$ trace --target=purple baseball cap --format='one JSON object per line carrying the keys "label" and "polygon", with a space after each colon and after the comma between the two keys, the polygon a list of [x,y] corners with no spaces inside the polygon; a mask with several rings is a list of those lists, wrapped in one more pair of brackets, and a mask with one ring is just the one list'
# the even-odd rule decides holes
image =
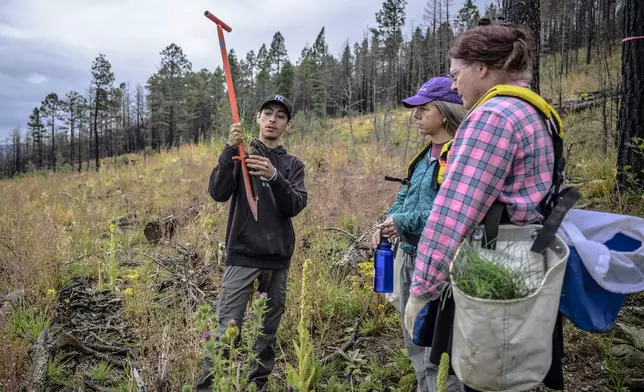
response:
{"label": "purple baseball cap", "polygon": [[457,104],[463,104],[459,95],[451,89],[452,81],[447,77],[440,76],[431,79],[422,85],[415,95],[401,101],[402,105],[408,108],[411,108],[429,103],[436,100],[454,103]]}

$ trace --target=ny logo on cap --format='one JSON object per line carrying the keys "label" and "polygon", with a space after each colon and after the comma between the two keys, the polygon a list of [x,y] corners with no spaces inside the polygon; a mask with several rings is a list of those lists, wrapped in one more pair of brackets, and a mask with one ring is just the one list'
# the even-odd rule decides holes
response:
{"label": "ny logo on cap", "polygon": [[276,95],[275,95],[274,99],[280,102],[283,102],[284,96],[278,94]]}

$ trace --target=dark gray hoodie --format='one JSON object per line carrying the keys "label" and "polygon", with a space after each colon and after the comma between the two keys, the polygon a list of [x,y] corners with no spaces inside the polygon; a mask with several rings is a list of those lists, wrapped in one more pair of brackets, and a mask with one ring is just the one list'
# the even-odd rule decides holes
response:
{"label": "dark gray hoodie", "polygon": [[250,176],[259,197],[258,206],[258,222],[254,220],[247,201],[241,168],[239,161],[233,161],[233,157],[239,154],[238,148],[226,144],[218,159],[218,164],[211,173],[209,184],[209,193],[215,201],[224,202],[231,200],[226,232],[226,265],[233,265],[272,269],[281,269],[289,267],[295,244],[295,235],[291,219],[307,206],[307,192],[304,185],[305,168],[303,163],[281,146],[272,149],[255,139],[250,145],[262,155],[268,157],[279,173],[273,181],[265,181],[255,176]]}

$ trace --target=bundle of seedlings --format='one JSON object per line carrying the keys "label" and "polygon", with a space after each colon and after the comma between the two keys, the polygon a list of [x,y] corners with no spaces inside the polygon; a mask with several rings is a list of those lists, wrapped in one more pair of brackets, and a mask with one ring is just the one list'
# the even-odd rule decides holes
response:
{"label": "bundle of seedlings", "polygon": [[527,297],[536,291],[545,275],[547,268],[547,263],[544,256],[531,252],[528,245],[522,242],[512,243],[498,243],[495,251],[483,248],[479,244],[473,245],[468,241],[464,241],[456,253],[451,270],[450,281],[466,295],[476,298],[496,300],[511,300]]}

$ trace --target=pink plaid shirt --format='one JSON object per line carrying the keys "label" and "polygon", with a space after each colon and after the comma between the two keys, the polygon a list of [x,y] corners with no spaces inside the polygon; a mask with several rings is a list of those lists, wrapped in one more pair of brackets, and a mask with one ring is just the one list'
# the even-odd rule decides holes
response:
{"label": "pink plaid shirt", "polygon": [[[511,97],[494,97],[473,110],[462,123],[457,131],[447,163],[445,179],[436,197],[418,246],[414,275],[411,287],[411,294],[432,300],[438,298],[440,294],[438,285],[446,280],[446,273],[455,253],[463,238],[468,237],[482,221],[494,201],[498,200],[507,205],[507,210],[513,224],[523,225],[541,221],[542,217],[538,210],[539,204],[551,189],[554,152],[550,132],[544,119],[536,109],[525,101]],[[514,84],[524,87],[529,85],[522,81]]]}

